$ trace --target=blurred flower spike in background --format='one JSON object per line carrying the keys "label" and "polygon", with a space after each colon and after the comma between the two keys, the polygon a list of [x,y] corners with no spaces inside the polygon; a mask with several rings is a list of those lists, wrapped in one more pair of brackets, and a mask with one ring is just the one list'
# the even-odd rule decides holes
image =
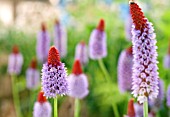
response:
{"label": "blurred flower spike in background", "polygon": [[87,65],[89,59],[88,52],[88,48],[85,42],[83,41],[81,41],[81,42],[77,44],[75,51],[75,60],[79,60],[80,61],[82,65]]}
{"label": "blurred flower spike in background", "polygon": [[44,63],[47,59],[48,53],[48,51],[50,47],[50,37],[46,27],[46,25],[43,21],[41,25],[41,29],[38,33],[37,36],[37,43],[36,50],[37,58],[40,62]]}
{"label": "blurred flower spike in background", "polygon": [[127,49],[122,51],[119,57],[118,66],[118,82],[119,88],[122,93],[126,91],[131,91],[132,83],[132,73],[133,59],[132,50],[132,46],[128,48]]}
{"label": "blurred flower spike in background", "polygon": [[26,78],[27,88],[30,89],[34,89],[38,88],[38,87],[40,84],[40,74],[38,70],[37,69],[37,60],[36,59],[32,59],[31,64],[30,62],[30,67],[27,69],[26,74]]}
{"label": "blurred flower spike in background", "polygon": [[36,103],[35,101],[33,112],[33,117],[51,117],[52,112],[52,108],[50,103],[46,100],[46,97],[45,97],[43,92],[41,90],[38,95],[38,99]]}
{"label": "blurred flower spike in background", "polygon": [[66,30],[59,20],[57,19],[55,20],[54,31],[54,44],[58,50],[60,54],[61,58],[65,57],[67,53],[67,34]]}
{"label": "blurred flower spike in background", "polygon": [[12,51],[13,52],[9,55],[8,60],[8,73],[12,75],[13,74],[18,75],[21,71],[23,63],[23,57],[21,53],[19,51],[19,47],[16,45],[14,45]]}
{"label": "blurred flower spike in background", "polygon": [[81,66],[81,64],[79,60],[75,60],[72,70],[72,74],[69,75],[68,78],[69,89],[70,89],[69,95],[72,97],[76,98],[81,99],[88,95],[89,91],[88,90],[88,82],[87,77],[83,72]]}
{"label": "blurred flower spike in background", "polygon": [[89,54],[90,58],[96,60],[94,59],[99,59],[103,58],[107,56],[107,51],[106,38],[106,34],[104,30],[105,26],[105,23],[103,19],[101,19],[96,29],[93,30],[90,36],[89,45]]}

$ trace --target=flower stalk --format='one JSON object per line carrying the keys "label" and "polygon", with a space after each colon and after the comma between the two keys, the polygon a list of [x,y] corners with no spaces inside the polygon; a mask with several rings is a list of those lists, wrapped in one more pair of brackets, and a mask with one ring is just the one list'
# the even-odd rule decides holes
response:
{"label": "flower stalk", "polygon": [[148,100],[144,102],[143,105],[143,115],[144,117],[148,117]]}
{"label": "flower stalk", "polygon": [[74,113],[74,117],[79,117],[80,115],[80,100],[77,98],[75,98]]}
{"label": "flower stalk", "polygon": [[21,111],[20,110],[20,106],[19,108],[20,104],[18,92],[18,90],[16,86],[15,85],[15,81],[16,75],[14,74],[11,75],[12,87],[13,99],[16,112],[17,117],[22,117]]}
{"label": "flower stalk", "polygon": [[54,97],[54,117],[58,117],[58,106],[57,99],[57,95],[55,99]]}

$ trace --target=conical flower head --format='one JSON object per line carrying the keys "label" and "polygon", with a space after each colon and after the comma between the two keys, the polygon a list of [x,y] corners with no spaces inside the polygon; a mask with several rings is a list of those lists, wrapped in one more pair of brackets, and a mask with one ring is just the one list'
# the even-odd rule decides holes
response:
{"label": "conical flower head", "polygon": [[60,61],[59,53],[57,49],[53,46],[52,46],[49,51],[48,60],[48,62],[44,64],[43,63],[42,74],[42,89],[44,93],[45,96],[50,98],[54,98],[58,95],[64,95],[68,93],[68,84],[66,80],[67,75],[65,67],[65,64]]}
{"label": "conical flower head", "polygon": [[37,63],[36,59],[32,59],[30,66],[27,70],[26,73],[26,80],[27,88],[30,89],[34,89],[38,88],[38,87],[40,84],[40,74],[38,70],[36,69],[37,65]]}
{"label": "conical flower head", "polygon": [[71,97],[78,98],[80,99],[85,97],[86,96],[87,96],[89,91],[88,90],[88,83],[86,75],[82,73],[81,65],[79,60],[76,60],[73,66],[72,74],[69,75],[68,80],[69,87],[70,91],[69,94]]}
{"label": "conical flower head", "polygon": [[23,63],[23,57],[21,53],[19,51],[19,47],[16,45],[14,45],[12,49],[12,53],[9,55],[8,60],[8,73],[10,74],[14,74],[18,75],[21,71],[21,70]]}
{"label": "conical flower head", "polygon": [[164,62],[164,68],[165,68],[169,69],[170,67],[170,43],[169,41],[168,51],[167,55],[165,55],[164,60],[163,64]]}
{"label": "conical flower head", "polygon": [[130,91],[131,91],[132,83],[132,73],[133,59],[132,50],[132,46],[128,48],[127,49],[122,51],[119,57],[118,64],[118,82],[119,88],[121,92]]}
{"label": "conical flower head", "polygon": [[84,41],[80,42],[76,47],[75,54],[75,60],[78,60],[76,59],[80,60],[80,61],[82,65],[86,65],[88,62],[88,58],[89,60],[88,55],[88,49],[86,43]]}
{"label": "conical flower head", "polygon": [[45,97],[43,92],[39,92],[38,99],[38,100],[39,101],[35,102],[33,112],[33,117],[51,117],[52,109],[51,105],[50,104],[46,99],[46,97]]}
{"label": "conical flower head", "polygon": [[158,92],[158,78],[159,80],[157,69],[158,71],[157,62],[157,54],[156,49],[157,49],[155,37],[156,37],[152,24],[145,18],[141,10],[137,4],[135,2],[131,1],[130,2],[130,11],[133,21],[132,32],[133,38],[132,36],[133,50],[133,56],[134,54],[133,62],[134,62],[132,75],[133,81],[132,86],[133,84],[132,91],[133,89],[132,95],[133,93],[134,97],[137,97],[137,100],[141,103],[145,102],[149,97],[152,101],[152,99],[157,98]]}
{"label": "conical flower head", "polygon": [[65,57],[67,53],[67,33],[65,27],[63,26],[62,25],[59,20],[55,20],[54,31],[54,44],[58,50],[60,54],[61,58]]}
{"label": "conical flower head", "polygon": [[134,100],[132,99],[130,99],[128,103],[128,107],[127,111],[128,117],[135,117],[135,113],[134,104]]}
{"label": "conical flower head", "polygon": [[166,97],[166,102],[167,100],[166,104],[169,108],[170,106],[170,85],[169,85],[167,90]]}
{"label": "conical flower head", "polygon": [[95,59],[94,60],[103,58],[107,56],[107,52],[106,41],[106,35],[104,31],[104,20],[100,20],[98,27],[92,31],[90,38],[89,45],[89,55],[91,59]]}
{"label": "conical flower head", "polygon": [[48,51],[50,47],[50,37],[48,31],[47,31],[45,23],[42,23],[41,26],[41,30],[38,32],[37,37],[36,51],[37,57],[38,60],[43,63],[47,60],[48,52]]}

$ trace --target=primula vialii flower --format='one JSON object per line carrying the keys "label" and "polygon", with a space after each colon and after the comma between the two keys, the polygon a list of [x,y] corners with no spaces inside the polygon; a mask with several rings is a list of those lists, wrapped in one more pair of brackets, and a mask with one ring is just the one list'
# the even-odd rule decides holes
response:
{"label": "primula vialii flower", "polygon": [[84,41],[80,42],[76,47],[75,56],[75,60],[80,60],[81,64],[84,65],[88,63],[88,58],[89,60],[88,55],[88,50],[87,46]]}
{"label": "primula vialii flower", "polygon": [[157,62],[157,57],[158,55],[156,51],[157,48],[156,43],[156,36],[154,32],[154,29],[151,23],[147,20],[143,14],[143,13],[139,7],[135,2],[131,1],[130,2],[130,11],[132,18],[133,22],[132,29],[132,35],[133,51],[134,59],[133,57],[133,62],[134,62],[132,75],[133,81],[132,86],[133,84],[132,91],[133,89],[132,95],[133,93],[134,97],[137,97],[137,101],[139,101],[139,103],[143,103],[148,100],[148,98],[152,100],[152,99],[157,98],[158,92],[158,78],[159,80],[157,69],[158,71]]}
{"label": "primula vialii flower", "polygon": [[61,24],[58,20],[55,21],[54,32],[54,44],[58,50],[60,54],[61,58],[66,56],[67,52],[67,34],[66,30]]}
{"label": "primula vialii flower", "polygon": [[47,32],[45,23],[42,23],[41,26],[41,30],[38,34],[37,37],[37,42],[36,51],[38,60],[44,63],[47,59],[48,53],[48,51],[50,47],[50,37],[48,32]]}
{"label": "primula vialii flower", "polygon": [[89,91],[88,90],[88,83],[87,78],[85,74],[83,74],[81,67],[80,61],[78,60],[76,60],[73,66],[72,74],[69,75],[68,80],[69,88],[70,90],[69,95],[72,97],[80,99],[85,97],[86,96],[87,96]]}
{"label": "primula vialii flower", "polygon": [[27,88],[30,89],[38,88],[38,87],[40,83],[40,74],[38,70],[36,69],[37,65],[37,63],[36,59],[33,59],[31,62],[31,64],[29,68],[27,69],[26,74]]}
{"label": "primula vialii flower", "polygon": [[44,94],[48,99],[48,97],[50,98],[54,98],[58,95],[64,95],[68,93],[68,84],[66,79],[67,75],[65,67],[65,64],[60,61],[59,53],[57,49],[53,46],[52,46],[49,51],[48,58],[48,62],[44,64],[43,63],[42,74],[42,89],[44,93]]}
{"label": "primula vialii flower", "polygon": [[130,91],[131,91],[132,83],[132,73],[133,59],[132,50],[132,46],[130,47],[125,50],[121,52],[118,63],[118,80],[119,88],[121,92]]}
{"label": "primula vialii flower", "polygon": [[23,63],[23,57],[21,53],[20,54],[18,46],[14,45],[13,48],[12,52],[9,56],[8,61],[8,73],[10,74],[14,74],[18,75],[21,71],[21,70]]}
{"label": "primula vialii flower", "polygon": [[170,106],[170,85],[169,85],[167,90],[166,99],[167,100],[166,104],[169,108]]}
{"label": "primula vialii flower", "polygon": [[35,101],[33,112],[33,117],[51,117],[52,109],[51,105],[50,104],[46,99],[46,97],[45,97],[43,92],[39,92],[38,99],[36,103]]}
{"label": "primula vialii flower", "polygon": [[106,34],[104,30],[104,21],[105,20],[101,19],[97,28],[93,30],[90,37],[89,46],[89,55],[91,59],[100,59],[106,57],[107,55],[106,39]]}
{"label": "primula vialii flower", "polygon": [[166,56],[164,58],[164,67],[168,69],[170,68],[170,41],[169,43],[168,52]]}

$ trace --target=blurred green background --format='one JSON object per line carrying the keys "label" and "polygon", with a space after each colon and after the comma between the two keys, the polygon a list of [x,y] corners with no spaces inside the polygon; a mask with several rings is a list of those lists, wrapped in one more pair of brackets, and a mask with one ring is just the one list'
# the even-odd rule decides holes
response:
{"label": "blurred green background", "polygon": [[[90,60],[87,66],[84,67],[84,73],[87,74],[89,83],[89,95],[81,101],[82,106],[81,113],[81,117],[114,117],[115,115],[112,107],[112,103],[116,103],[120,116],[121,117],[126,114],[127,108],[127,103],[131,95],[127,93],[123,94],[120,93],[117,85],[117,65],[120,52],[131,45],[131,42],[126,39],[124,26],[127,19],[128,11],[128,1],[120,0],[106,0],[107,2],[103,0],[70,0],[60,6],[53,5],[55,1],[50,2],[45,0],[33,1],[26,0],[14,2],[9,0],[9,4],[13,5],[15,3],[17,9],[11,8],[11,14],[13,15],[6,15],[10,10],[4,10],[6,7],[1,6],[4,5],[6,0],[0,0],[0,18],[1,18],[0,27],[0,117],[15,117],[15,111],[13,105],[12,98],[10,77],[7,71],[8,56],[11,52],[13,44],[17,44],[24,58],[24,63],[21,74],[18,76],[16,85],[19,90],[21,104],[20,106],[24,117],[31,117],[33,105],[37,98],[37,94],[40,89],[32,91],[26,89],[25,71],[28,68],[32,58],[36,56],[36,34],[39,30],[41,21],[46,21],[48,29],[52,38],[53,38],[53,31],[52,33],[55,18],[60,18],[64,25],[66,25],[68,33],[68,53],[66,57],[61,60],[65,63],[69,74],[71,73],[72,65],[74,61],[75,48],[76,44],[83,40],[88,44],[90,33],[95,28],[100,18],[104,18],[106,25],[107,41],[108,53],[107,57],[103,59],[105,65],[111,77],[111,82],[107,84],[97,61]],[[153,0],[149,1],[145,0],[141,0],[140,3],[146,16],[154,25],[157,38],[159,69],[160,77],[165,83],[165,92],[170,81],[170,75],[169,70],[163,67],[163,57],[167,54],[170,35],[170,0],[165,0],[161,1],[157,0]],[[59,99],[59,112],[61,117],[66,117],[61,113],[68,111],[72,106],[72,99],[70,99],[66,96]],[[166,98],[164,101],[164,105],[157,114],[158,117],[168,117],[168,109],[165,104]],[[27,5],[26,8],[31,8],[26,10],[33,12],[23,12],[22,5]],[[39,6],[44,6],[48,8],[42,7],[37,8],[30,6],[31,4]],[[38,68],[41,70],[43,64],[39,64]],[[47,8],[49,12],[43,10]],[[53,100],[48,100],[52,103],[53,103]],[[2,19],[5,17],[9,19]]]}

